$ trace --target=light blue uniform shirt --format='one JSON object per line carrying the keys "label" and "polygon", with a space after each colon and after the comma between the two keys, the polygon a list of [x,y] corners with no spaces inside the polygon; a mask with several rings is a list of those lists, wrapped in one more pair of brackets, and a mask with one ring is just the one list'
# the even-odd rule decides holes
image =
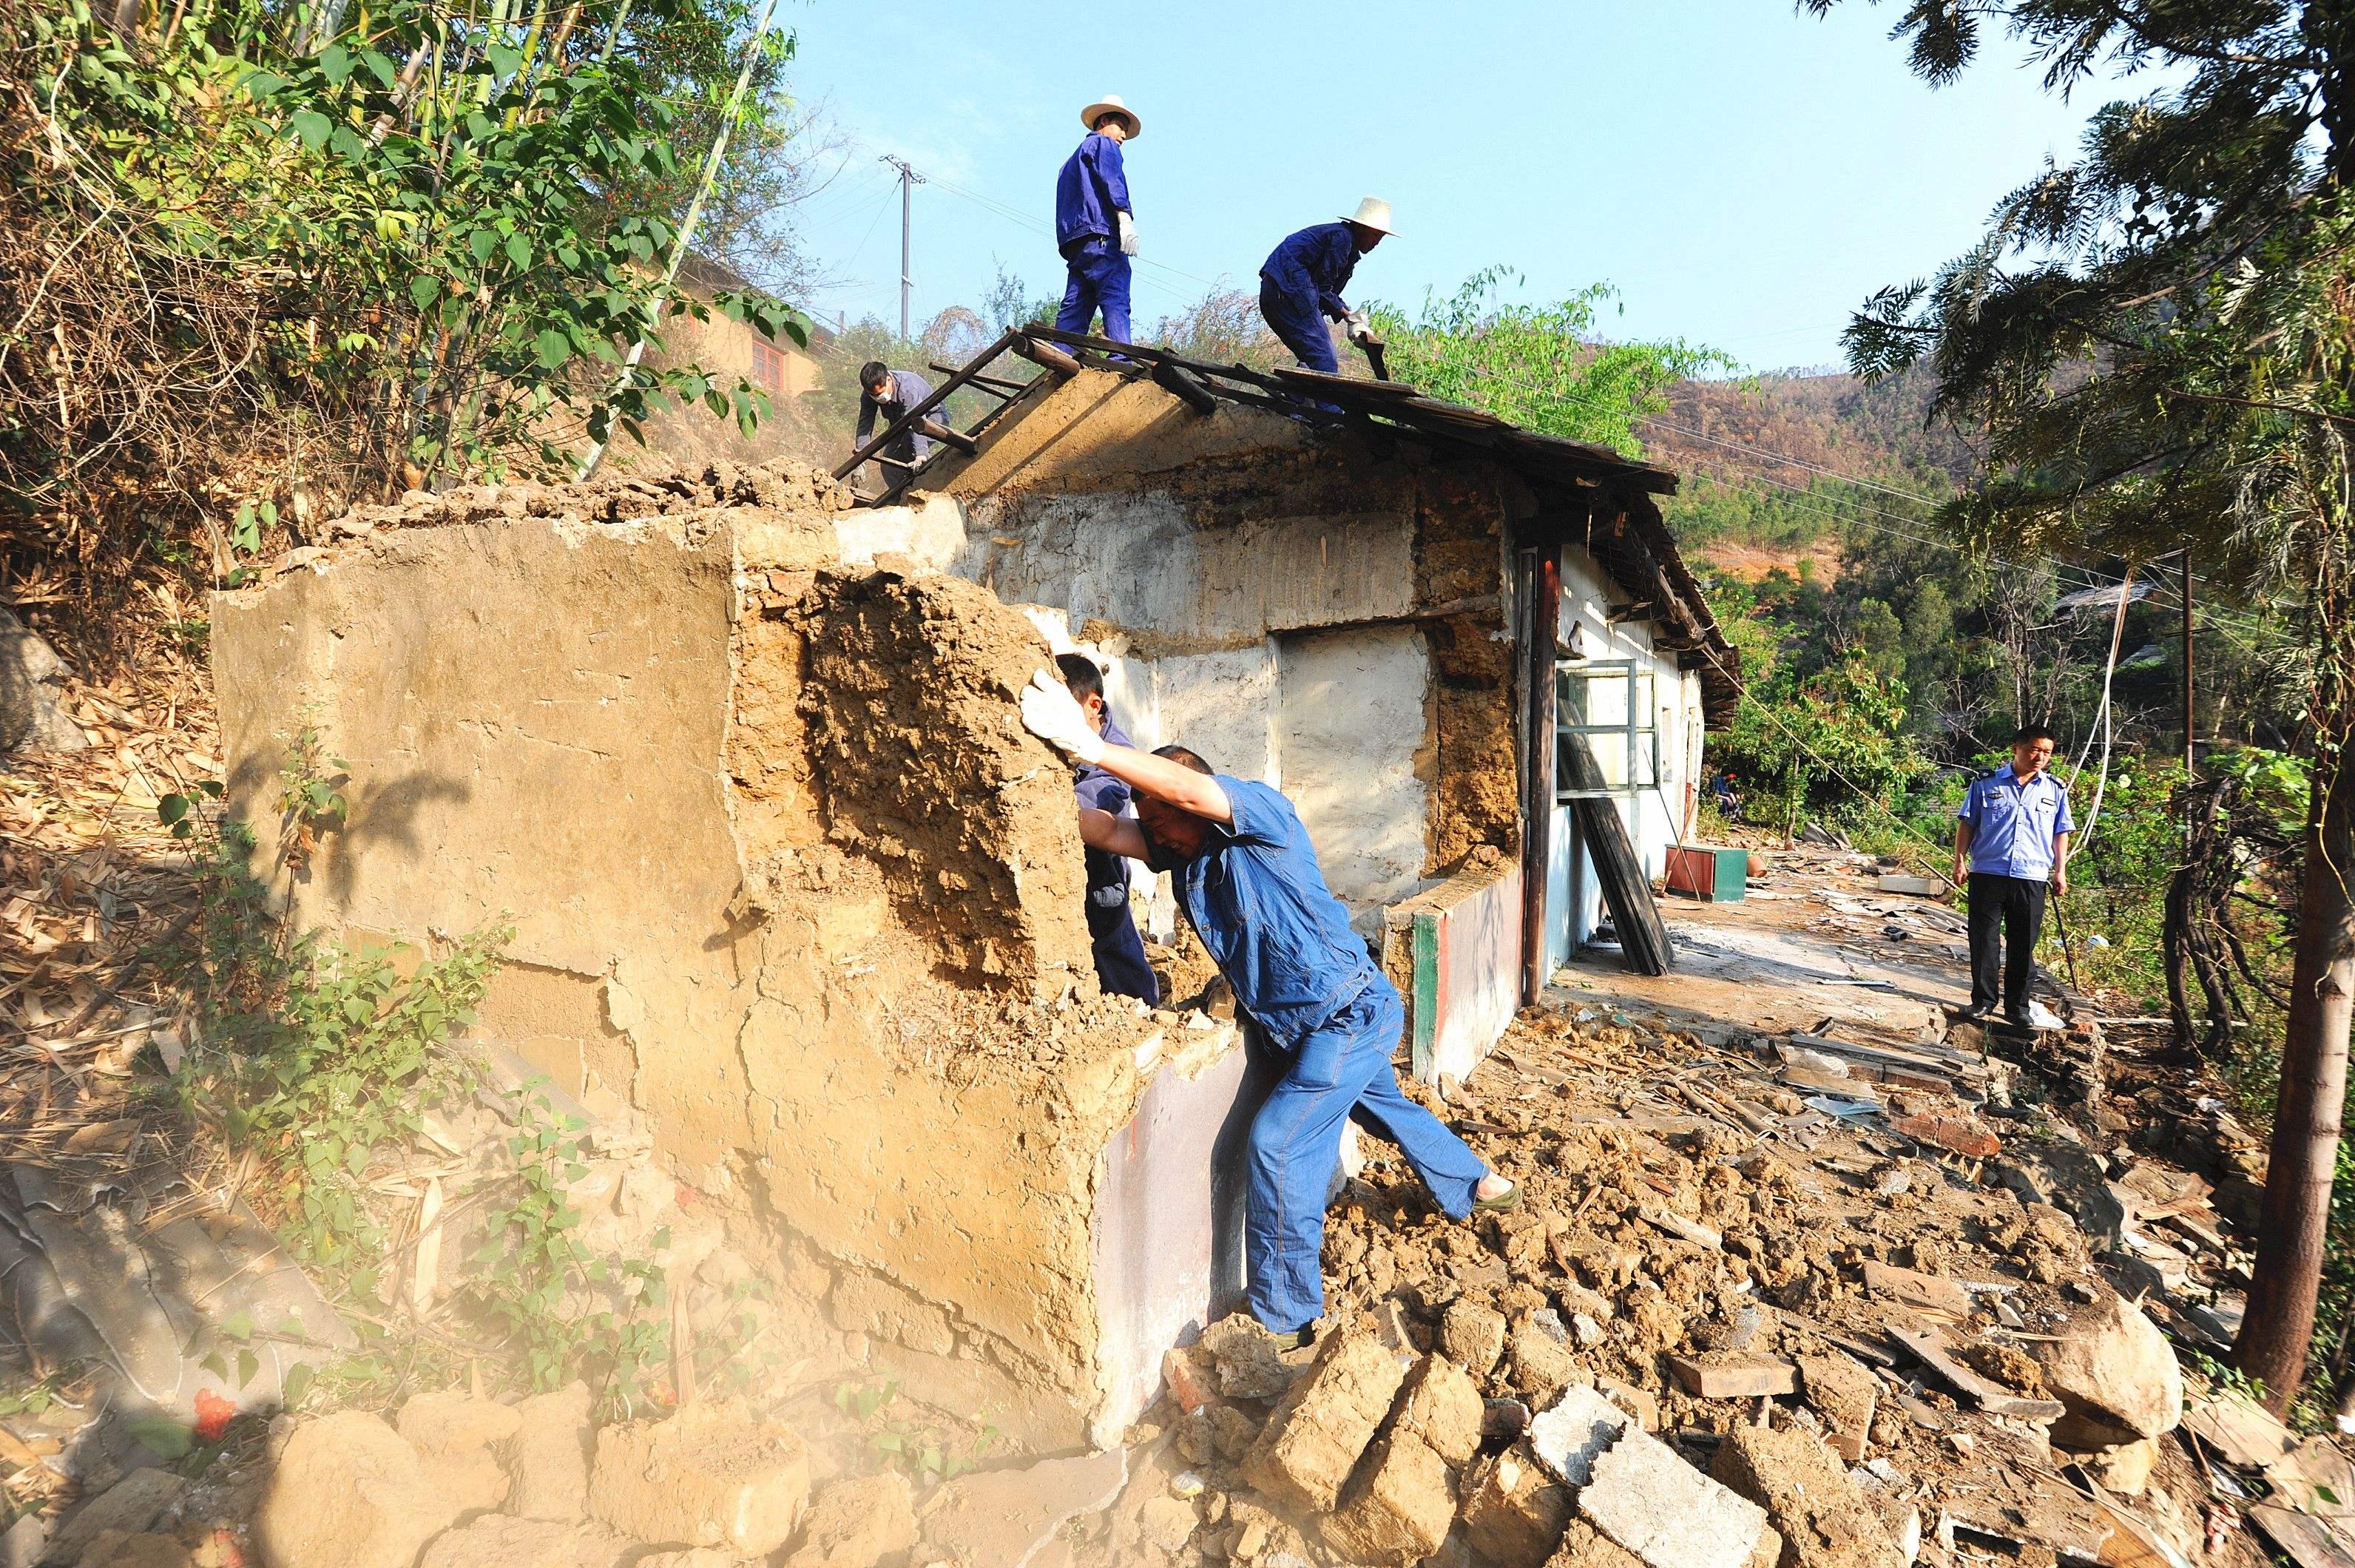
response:
{"label": "light blue uniform shirt", "polygon": [[2018,779],[2013,765],[2008,763],[1992,773],[1972,781],[1957,816],[1973,827],[1969,854],[1969,871],[2035,881],[2048,880],[2054,867],[2054,836],[2075,831],[2065,786],[2048,771],[2023,785]]}

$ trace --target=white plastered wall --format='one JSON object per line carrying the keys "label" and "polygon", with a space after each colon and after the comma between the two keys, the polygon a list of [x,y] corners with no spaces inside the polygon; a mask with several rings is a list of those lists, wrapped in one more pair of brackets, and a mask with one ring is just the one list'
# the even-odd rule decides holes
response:
{"label": "white plastered wall", "polygon": [[1328,884],[1350,909],[1357,929],[1379,944],[1384,906],[1422,891],[1427,849],[1428,790],[1416,766],[1425,745],[1430,684],[1430,656],[1423,635],[1407,624],[1294,634],[1278,640],[1277,750],[1284,789],[1308,828]]}

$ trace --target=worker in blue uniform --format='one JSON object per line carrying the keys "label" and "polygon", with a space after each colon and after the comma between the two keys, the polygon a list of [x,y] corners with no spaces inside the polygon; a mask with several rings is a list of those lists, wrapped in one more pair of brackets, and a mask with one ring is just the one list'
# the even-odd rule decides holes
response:
{"label": "worker in blue uniform", "polygon": [[1123,161],[1122,144],[1141,134],[1141,119],[1115,95],[1105,95],[1081,112],[1088,133],[1060,170],[1056,197],[1057,244],[1068,268],[1067,292],[1055,322],[1059,329],[1085,334],[1101,308],[1105,338],[1130,343],[1131,258],[1137,253],[1136,228]]}
{"label": "worker in blue uniform", "polygon": [[1305,1341],[1325,1307],[1320,1270],[1324,1213],[1346,1120],[1392,1141],[1450,1217],[1514,1206],[1518,1186],[1491,1171],[1464,1142],[1401,1093],[1392,1062],[1404,1024],[1401,999],[1375,965],[1324,879],[1307,833],[1286,797],[1265,784],[1215,773],[1197,753],[1174,744],[1149,753],[1105,742],[1061,682],[1040,669],[1019,700],[1024,725],[1082,764],[1106,772],[1132,787],[1137,816],[1129,819],[1082,808],[1079,827],[1083,842],[1170,872],[1178,904],[1251,1019],[1284,1060],[1283,1074],[1250,1126],[1245,1211],[1250,1309],[1267,1329]]}
{"label": "worker in blue uniform", "polygon": [[1351,308],[1342,297],[1359,261],[1392,231],[1389,203],[1368,196],[1350,218],[1304,229],[1290,235],[1271,252],[1261,271],[1260,308],[1267,325],[1306,368],[1337,374],[1338,364],[1326,324],[1327,320],[1347,322],[1349,339],[1362,344],[1372,333],[1366,313]]}
{"label": "worker in blue uniform", "polygon": [[[1087,897],[1086,915],[1098,981],[1104,993],[1134,997],[1154,1007],[1160,1002],[1158,980],[1149,964],[1135,923],[1130,902],[1129,860],[1116,853],[1091,847],[1084,849]],[[1084,654],[1059,655],[1056,662],[1066,687],[1096,732],[1108,745],[1133,749],[1134,744],[1114,720],[1104,696],[1103,669]],[[1101,767],[1083,767],[1074,787],[1079,805],[1117,817],[1127,812],[1133,796],[1129,785]]]}

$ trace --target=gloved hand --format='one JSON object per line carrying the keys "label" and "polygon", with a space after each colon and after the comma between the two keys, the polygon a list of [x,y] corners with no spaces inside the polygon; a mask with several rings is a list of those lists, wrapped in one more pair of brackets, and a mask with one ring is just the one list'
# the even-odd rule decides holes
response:
{"label": "gloved hand", "polygon": [[1347,335],[1351,343],[1363,344],[1371,336],[1370,322],[1367,313],[1360,308],[1349,312],[1344,319],[1347,328]]}
{"label": "gloved hand", "polygon": [[1136,227],[1132,215],[1125,211],[1118,211],[1116,217],[1119,248],[1124,255],[1135,256],[1138,252],[1138,241]]}
{"label": "gloved hand", "polygon": [[1043,669],[1039,669],[1020,696],[1020,712],[1025,726],[1033,733],[1082,763],[1099,763],[1106,752],[1106,744],[1095,731],[1079,704],[1061,681]]}

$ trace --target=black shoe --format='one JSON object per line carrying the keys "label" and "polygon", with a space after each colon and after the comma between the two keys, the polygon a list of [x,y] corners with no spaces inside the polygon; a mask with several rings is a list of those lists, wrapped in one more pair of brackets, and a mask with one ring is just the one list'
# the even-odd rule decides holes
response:
{"label": "black shoe", "polygon": [[1973,1004],[1959,1010],[1952,1016],[1955,1022],[1981,1023],[1987,1021],[1992,1009],[1987,1007]]}

